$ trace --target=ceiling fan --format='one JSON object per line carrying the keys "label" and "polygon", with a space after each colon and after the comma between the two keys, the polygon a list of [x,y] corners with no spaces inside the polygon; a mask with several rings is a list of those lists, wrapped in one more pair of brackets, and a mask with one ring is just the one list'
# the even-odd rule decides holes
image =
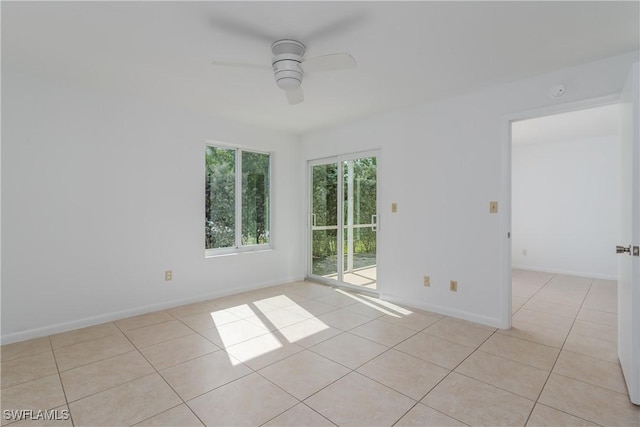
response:
{"label": "ceiling fan", "polygon": [[285,91],[289,104],[298,104],[304,100],[304,95],[301,86],[304,74],[308,72],[329,71],[353,68],[357,65],[352,55],[348,53],[337,53],[309,58],[304,57],[306,49],[305,45],[298,41],[290,39],[282,39],[272,43],[271,48],[273,55],[271,67],[259,64],[237,63],[215,61],[211,64],[218,66],[228,66],[272,69],[277,85]]}

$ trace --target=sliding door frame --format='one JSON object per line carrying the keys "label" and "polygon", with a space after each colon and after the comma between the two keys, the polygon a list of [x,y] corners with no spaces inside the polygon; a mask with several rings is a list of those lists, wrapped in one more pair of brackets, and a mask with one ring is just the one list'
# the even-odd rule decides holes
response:
{"label": "sliding door frame", "polygon": [[[378,250],[378,237],[377,232],[380,228],[379,174],[380,166],[380,150],[371,150],[309,160],[307,164],[307,235],[307,262],[306,279],[332,286],[348,289],[375,296],[380,296],[379,284],[376,277],[376,290],[347,283],[343,281],[344,267],[344,255],[343,251],[344,243],[344,180],[343,176],[344,170],[343,162],[351,160],[372,157],[376,157],[376,213],[377,219],[376,230],[376,269],[379,263]],[[313,176],[313,166],[336,163],[338,172],[337,187],[337,253],[337,276],[336,280],[313,274],[312,264],[313,242],[312,230],[313,198],[312,190]]]}

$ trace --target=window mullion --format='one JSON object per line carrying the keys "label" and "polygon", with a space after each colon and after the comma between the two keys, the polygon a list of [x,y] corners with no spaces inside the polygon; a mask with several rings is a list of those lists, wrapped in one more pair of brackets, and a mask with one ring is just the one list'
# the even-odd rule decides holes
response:
{"label": "window mullion", "polygon": [[236,212],[235,216],[236,232],[236,248],[240,248],[242,245],[242,150],[238,149],[236,151],[236,179],[235,183],[236,191]]}

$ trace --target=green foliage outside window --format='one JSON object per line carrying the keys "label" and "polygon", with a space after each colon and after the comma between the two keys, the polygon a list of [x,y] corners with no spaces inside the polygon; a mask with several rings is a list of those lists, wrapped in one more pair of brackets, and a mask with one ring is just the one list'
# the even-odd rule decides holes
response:
{"label": "green foliage outside window", "polygon": [[[206,146],[205,160],[205,249],[217,249],[270,243],[270,156],[266,154],[212,146]],[[242,173],[240,193],[236,187],[236,173]],[[241,224],[241,240],[237,239],[236,224]],[[236,198],[240,198],[240,213],[238,217],[236,210]]]}
{"label": "green foliage outside window", "polygon": [[[350,164],[353,168],[354,184],[354,224],[370,224],[372,215],[376,214],[377,165],[375,157],[358,159],[344,163],[343,186],[343,211],[344,225],[347,225],[348,193],[348,170]],[[337,226],[338,170],[337,164],[316,165],[312,169],[312,194],[313,218],[315,226]],[[335,272],[335,261],[338,251],[336,244],[337,229],[313,230],[312,243],[313,273],[322,275]],[[364,266],[370,264],[367,259],[375,260],[376,246],[376,232],[369,227],[355,227],[353,252]],[[347,254],[346,229],[343,253]]]}
{"label": "green foliage outside window", "polygon": [[269,243],[269,208],[270,204],[269,197],[269,155],[265,154],[248,152],[242,151],[242,245],[250,245],[265,244]]}

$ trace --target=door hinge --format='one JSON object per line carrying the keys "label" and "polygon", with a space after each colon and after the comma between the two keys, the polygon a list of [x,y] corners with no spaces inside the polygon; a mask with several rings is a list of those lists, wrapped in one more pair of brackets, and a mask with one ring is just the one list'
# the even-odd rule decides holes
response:
{"label": "door hinge", "polygon": [[511,236],[511,232],[508,232],[507,237],[510,238]]}

